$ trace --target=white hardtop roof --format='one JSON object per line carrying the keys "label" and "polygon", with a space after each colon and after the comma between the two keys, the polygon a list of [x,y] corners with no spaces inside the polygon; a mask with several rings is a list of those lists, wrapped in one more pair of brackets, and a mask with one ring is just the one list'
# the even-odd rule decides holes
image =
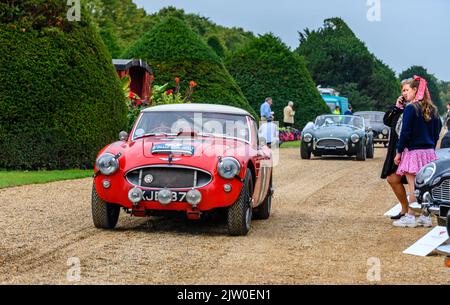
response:
{"label": "white hardtop roof", "polygon": [[242,109],[235,107],[230,106],[213,104],[188,103],[186,104],[168,104],[149,107],[141,111],[144,112],[157,112],[174,111],[178,112],[182,111],[195,112],[203,112],[220,113],[227,114],[244,115],[248,116],[253,117],[250,113]]}

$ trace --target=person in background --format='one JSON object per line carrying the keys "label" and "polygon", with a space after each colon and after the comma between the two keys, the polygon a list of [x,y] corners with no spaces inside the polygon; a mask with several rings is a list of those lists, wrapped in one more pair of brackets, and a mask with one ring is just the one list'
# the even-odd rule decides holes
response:
{"label": "person in background", "polygon": [[350,106],[349,104],[348,109],[349,110],[345,111],[344,115],[353,115],[353,110],[351,104]]}
{"label": "person in background", "polygon": [[449,125],[450,121],[450,103],[448,103],[447,106],[447,113],[445,119],[445,123],[443,123],[447,126]]}
{"label": "person in background", "polygon": [[266,141],[267,146],[271,148],[274,144],[279,142],[279,133],[278,126],[274,123],[273,122],[274,117],[270,116],[266,122],[261,122],[261,126],[259,127],[258,134],[259,138],[264,138]]}
{"label": "person in background", "polygon": [[292,101],[289,101],[287,106],[285,107],[283,111],[284,115],[283,121],[284,125],[284,127],[293,127],[294,123],[294,118],[295,112],[293,108],[294,104]]}
{"label": "person in background", "polygon": [[397,100],[395,105],[389,108],[389,110],[384,114],[383,123],[391,128],[391,134],[389,140],[385,159],[381,174],[381,179],[386,179],[400,203],[402,208],[398,215],[390,217],[393,220],[397,220],[404,216],[408,211],[408,200],[404,184],[408,184],[405,176],[401,176],[396,173],[398,166],[394,162],[399,135],[396,131],[396,126],[401,119],[404,108],[407,104],[406,95],[406,80],[404,80],[401,87],[402,91],[402,95]]}
{"label": "person in background", "polygon": [[341,113],[340,108],[340,106],[336,105],[335,110],[334,109],[333,114],[338,115],[342,114]]}
{"label": "person in background", "polygon": [[[417,200],[414,195],[415,183],[415,178],[420,169],[433,161],[437,159],[435,151],[442,125],[437,108],[433,103],[430,96],[426,80],[418,76],[415,76],[405,82],[406,98],[410,103],[404,110],[403,114],[401,131],[397,147],[397,153],[393,162],[399,166],[396,173],[401,176],[405,176],[408,181],[410,200],[410,206],[418,206]],[[416,222],[415,213],[410,208],[408,212],[398,220],[394,221],[393,225],[399,227],[410,227],[423,226],[428,227],[432,225],[430,216],[421,215]]]}
{"label": "person in background", "polygon": [[264,103],[261,104],[260,111],[260,117],[261,121],[268,121],[270,118],[272,114],[271,106],[273,101],[271,97],[267,97],[264,102]]}

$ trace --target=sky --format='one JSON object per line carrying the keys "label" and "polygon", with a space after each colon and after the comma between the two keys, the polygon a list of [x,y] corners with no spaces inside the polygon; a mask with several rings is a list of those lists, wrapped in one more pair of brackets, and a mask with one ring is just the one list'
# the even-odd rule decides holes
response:
{"label": "sky", "polygon": [[184,10],[188,13],[194,13],[208,18],[215,23],[228,27],[240,27],[255,34],[262,34],[271,32],[278,36],[292,49],[298,48],[298,31],[303,31],[306,27],[312,30],[321,27],[324,19],[332,17],[341,17],[350,27],[359,39],[364,41],[369,50],[385,63],[391,67],[397,74],[413,65],[420,65],[426,68],[440,80],[450,81],[450,0],[222,0],[132,0],[140,7],[145,9],[148,14],[154,13],[164,7],[173,6]]}

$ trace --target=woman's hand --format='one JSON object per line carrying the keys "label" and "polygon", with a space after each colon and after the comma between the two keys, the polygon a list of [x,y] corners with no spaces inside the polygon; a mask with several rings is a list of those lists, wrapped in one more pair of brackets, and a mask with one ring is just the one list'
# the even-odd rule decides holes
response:
{"label": "woman's hand", "polygon": [[399,165],[401,161],[401,154],[399,153],[397,153],[394,159],[394,163],[397,165]]}
{"label": "woman's hand", "polygon": [[405,97],[401,96],[397,99],[396,103],[396,107],[400,109],[403,109],[404,107],[404,98]]}

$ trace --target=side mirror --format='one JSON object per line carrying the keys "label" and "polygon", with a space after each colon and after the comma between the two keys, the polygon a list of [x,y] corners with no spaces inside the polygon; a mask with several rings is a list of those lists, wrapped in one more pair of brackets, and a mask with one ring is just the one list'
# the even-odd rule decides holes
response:
{"label": "side mirror", "polygon": [[126,141],[128,140],[128,136],[129,136],[127,132],[125,131],[121,131],[119,134],[119,140],[122,141]]}

